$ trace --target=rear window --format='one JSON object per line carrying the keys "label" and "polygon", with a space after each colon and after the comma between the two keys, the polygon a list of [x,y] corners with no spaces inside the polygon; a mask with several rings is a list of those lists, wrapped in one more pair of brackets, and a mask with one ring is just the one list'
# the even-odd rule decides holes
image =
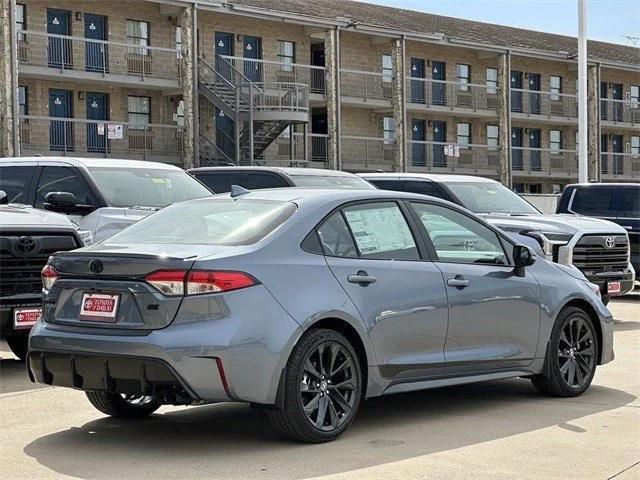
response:
{"label": "rear window", "polygon": [[596,188],[576,189],[571,203],[569,208],[571,212],[589,216],[611,217],[615,216],[614,198],[615,197],[616,187],[598,187]]}
{"label": "rear window", "polygon": [[147,217],[118,233],[103,243],[108,244],[181,244],[222,245],[231,246],[252,244],[265,237],[290,217],[296,209],[296,205],[290,202],[262,200],[249,200],[225,198],[194,202],[190,202],[172,205]]}
{"label": "rear window", "polygon": [[365,180],[357,176],[339,176],[329,175],[325,176],[319,175],[296,175],[291,177],[295,185],[299,187],[317,188],[365,190],[372,190],[377,188]]}
{"label": "rear window", "polygon": [[207,172],[203,173],[196,173],[193,175],[214,193],[225,193],[231,191],[231,186],[235,184],[247,188],[246,182],[243,179],[243,173],[241,172],[234,173],[234,172]]}

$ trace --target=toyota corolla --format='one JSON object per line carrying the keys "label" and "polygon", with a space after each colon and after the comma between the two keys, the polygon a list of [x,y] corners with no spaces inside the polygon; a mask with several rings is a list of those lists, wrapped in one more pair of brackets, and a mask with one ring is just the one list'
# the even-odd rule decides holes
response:
{"label": "toyota corolla", "polygon": [[580,395],[589,387],[597,366],[613,360],[612,317],[600,299],[598,289],[577,270],[549,262],[466,210],[439,199],[399,192],[290,189],[247,191],[235,186],[232,193],[174,204],[148,217],[103,242],[74,251],[55,254],[43,270],[44,310],[30,337],[28,372],[35,382],[84,390],[91,404],[107,415],[132,418],[151,414],[162,404],[196,405],[229,401],[248,402],[267,411],[276,429],[292,439],[309,442],[332,441],[352,423],[362,399],[381,395],[493,379],[527,377],[544,394],[565,397]]}

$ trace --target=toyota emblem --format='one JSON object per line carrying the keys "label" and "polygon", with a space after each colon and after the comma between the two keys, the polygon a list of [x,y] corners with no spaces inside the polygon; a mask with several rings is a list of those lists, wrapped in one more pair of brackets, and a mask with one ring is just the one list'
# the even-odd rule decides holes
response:
{"label": "toyota emblem", "polygon": [[606,248],[610,249],[615,247],[616,243],[615,238],[611,236],[605,238],[605,244]]}
{"label": "toyota emblem", "polygon": [[101,273],[103,270],[103,263],[99,260],[95,259],[97,260],[92,260],[89,264],[89,266],[90,270],[94,273]]}
{"label": "toyota emblem", "polygon": [[28,236],[22,236],[16,241],[14,245],[14,249],[16,253],[23,257],[28,257],[33,256],[36,252],[37,246],[36,242],[32,237]]}

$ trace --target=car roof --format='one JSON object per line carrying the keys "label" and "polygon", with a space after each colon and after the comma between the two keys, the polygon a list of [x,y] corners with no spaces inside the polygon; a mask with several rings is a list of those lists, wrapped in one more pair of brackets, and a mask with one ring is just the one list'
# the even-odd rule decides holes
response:
{"label": "car roof", "polygon": [[636,187],[640,187],[640,183],[624,182],[601,182],[599,183],[577,183],[569,184],[564,188],[571,187],[584,187],[595,188],[613,186],[623,186],[627,187],[631,186]]}
{"label": "car roof", "polygon": [[0,158],[0,165],[3,163],[14,163],[18,164],[23,162],[64,164],[77,167],[96,167],[119,168],[148,168],[174,170],[183,170],[178,167],[170,164],[143,160],[118,159],[112,158],[90,157],[35,156],[34,156],[32,157],[12,157]]}
{"label": "car roof", "polygon": [[232,171],[260,171],[284,174],[290,176],[299,176],[303,175],[314,176],[334,176],[339,177],[354,176],[354,174],[342,171],[317,168],[295,167],[277,167],[255,166],[219,166],[217,167],[199,167],[186,170],[190,173],[199,172]]}
{"label": "car roof", "polygon": [[392,173],[370,172],[368,173],[358,173],[357,175],[367,179],[382,179],[387,178],[410,179],[421,179],[444,183],[451,182],[476,182],[480,181],[487,182],[493,182],[500,183],[495,180],[489,178],[477,176],[450,174],[413,173]]}

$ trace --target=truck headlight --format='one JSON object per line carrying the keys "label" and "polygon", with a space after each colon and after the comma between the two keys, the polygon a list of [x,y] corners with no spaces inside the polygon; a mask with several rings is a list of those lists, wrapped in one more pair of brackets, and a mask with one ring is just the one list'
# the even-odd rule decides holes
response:
{"label": "truck headlight", "polygon": [[532,231],[525,231],[527,232],[522,232],[522,234],[536,239],[540,244],[545,254],[550,257],[554,257],[554,246],[560,246],[568,244],[573,237],[573,234],[563,233]]}

